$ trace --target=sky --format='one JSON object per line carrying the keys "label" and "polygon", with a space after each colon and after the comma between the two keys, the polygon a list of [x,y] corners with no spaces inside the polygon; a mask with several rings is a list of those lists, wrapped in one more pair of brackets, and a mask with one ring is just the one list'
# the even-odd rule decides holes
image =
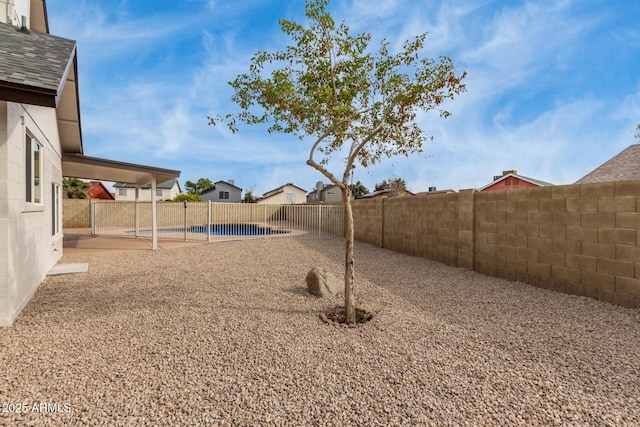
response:
{"label": "sky", "polygon": [[[517,170],[519,174],[558,185],[572,183],[639,139],[633,138],[640,119],[640,2],[636,0],[407,0],[332,0],[328,8],[337,22],[345,21],[353,33],[369,32],[373,35],[372,49],[385,37],[396,50],[407,40],[427,31],[423,57],[450,56],[458,71],[467,71],[467,91],[444,106],[452,115],[445,119],[434,112],[419,115],[418,122],[426,134],[434,137],[420,154],[386,159],[368,169],[356,168],[353,178],[371,190],[383,179],[403,177],[410,191],[481,188],[505,170]],[[153,0],[49,0],[47,6],[51,34],[77,40],[81,118],[85,155],[182,171],[179,184],[205,177],[214,181],[234,179],[236,185],[259,195],[289,182],[310,192],[318,181],[329,181],[305,163],[313,141],[285,134],[268,134],[265,126],[242,126],[236,135],[223,126],[209,126],[208,116],[237,112],[228,82],[247,70],[254,52],[281,50],[291,42],[278,25],[279,18],[305,23],[303,0]],[[334,159],[328,166],[339,175],[343,169],[342,159]]]}

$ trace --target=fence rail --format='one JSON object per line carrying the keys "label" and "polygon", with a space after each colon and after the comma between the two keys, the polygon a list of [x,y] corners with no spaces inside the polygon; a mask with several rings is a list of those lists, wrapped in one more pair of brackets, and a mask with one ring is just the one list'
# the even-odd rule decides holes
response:
{"label": "fence rail", "polygon": [[[309,205],[281,205],[193,202],[185,203],[157,203],[157,219],[158,237],[170,239],[213,241],[271,237],[286,238],[313,238],[343,236],[343,208],[339,206]],[[152,218],[151,202],[113,201],[92,201],[91,206],[91,223],[92,233],[98,235],[129,236],[151,236]]]}

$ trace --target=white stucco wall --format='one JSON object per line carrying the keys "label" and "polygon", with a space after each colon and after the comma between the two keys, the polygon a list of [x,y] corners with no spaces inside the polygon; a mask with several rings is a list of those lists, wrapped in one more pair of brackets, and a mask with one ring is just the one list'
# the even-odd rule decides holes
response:
{"label": "white stucco wall", "polygon": [[21,25],[21,16],[26,16],[26,20],[27,28],[30,28],[30,0],[0,0],[0,22],[7,23],[7,18],[10,17],[12,25]]}
{"label": "white stucco wall", "polygon": [[[0,201],[0,325],[11,324],[35,292],[47,273],[57,262],[62,254],[62,232],[52,237],[52,188],[52,182],[62,184],[60,140],[58,136],[57,119],[55,109],[7,102],[0,107],[0,126],[4,131],[0,131],[0,171]],[[25,135],[27,128],[42,146],[43,175],[42,180],[42,205],[26,204],[25,199]]]}

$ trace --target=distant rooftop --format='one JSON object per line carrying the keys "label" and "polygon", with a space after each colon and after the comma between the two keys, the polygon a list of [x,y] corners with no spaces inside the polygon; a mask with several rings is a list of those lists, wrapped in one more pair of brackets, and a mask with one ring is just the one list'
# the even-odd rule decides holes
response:
{"label": "distant rooftop", "polygon": [[574,183],[578,184],[600,182],[622,181],[629,180],[640,180],[640,144],[633,144],[622,151]]}

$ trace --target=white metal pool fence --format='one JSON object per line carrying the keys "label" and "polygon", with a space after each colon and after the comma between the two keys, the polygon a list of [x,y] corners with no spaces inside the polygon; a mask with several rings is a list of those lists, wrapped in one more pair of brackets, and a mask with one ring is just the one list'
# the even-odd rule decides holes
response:
{"label": "white metal pool fence", "polygon": [[[343,206],[307,205],[276,205],[199,202],[157,202],[157,226],[159,238],[189,240],[214,241],[256,238],[315,238],[343,236]],[[91,202],[91,232],[96,235],[125,236],[151,236],[152,222],[152,202],[114,201],[102,201],[96,200]]]}

